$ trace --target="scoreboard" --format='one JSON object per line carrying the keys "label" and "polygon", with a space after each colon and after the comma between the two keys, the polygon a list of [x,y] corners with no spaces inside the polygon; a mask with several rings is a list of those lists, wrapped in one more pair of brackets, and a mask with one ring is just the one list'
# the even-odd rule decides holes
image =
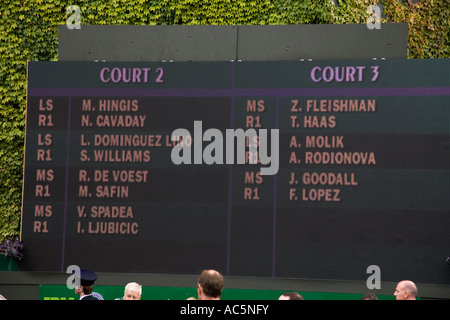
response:
{"label": "scoreboard", "polygon": [[402,60],[263,61],[229,62],[29,62],[22,224],[22,236],[26,249],[26,258],[21,263],[21,270],[44,271],[65,271],[70,264],[101,272],[199,274],[203,269],[214,268],[226,275],[360,280],[367,278],[366,269],[372,265],[380,266],[382,281],[395,281],[409,278],[419,282],[449,284],[450,274],[445,259],[450,253],[450,59]]}

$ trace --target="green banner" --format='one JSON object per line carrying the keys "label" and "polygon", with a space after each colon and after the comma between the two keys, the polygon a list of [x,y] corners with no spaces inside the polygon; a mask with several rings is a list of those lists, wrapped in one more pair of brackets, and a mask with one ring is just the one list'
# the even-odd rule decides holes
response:
{"label": "green banner", "polygon": [[[197,293],[196,288],[178,287],[162,287],[144,286],[142,289],[142,295],[141,300],[186,300],[191,297],[197,298]],[[276,300],[286,291],[276,290],[230,289],[223,289],[222,300]],[[69,289],[64,285],[39,285],[39,300],[78,300],[79,298],[74,291]],[[355,293],[312,292],[298,291],[305,300],[361,300],[363,294]],[[124,286],[99,286],[95,285],[94,291],[100,294],[106,300],[110,300],[121,299],[124,293]],[[377,295],[379,300],[393,300],[396,298],[392,295]]]}

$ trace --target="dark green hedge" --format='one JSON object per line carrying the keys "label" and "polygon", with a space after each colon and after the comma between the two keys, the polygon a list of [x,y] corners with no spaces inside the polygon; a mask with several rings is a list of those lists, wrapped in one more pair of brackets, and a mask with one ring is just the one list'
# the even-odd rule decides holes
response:
{"label": "dark green hedge", "polygon": [[[189,0],[79,0],[2,0],[0,4],[0,126],[0,240],[18,235],[20,230],[25,124],[26,94],[26,60],[57,60],[58,25],[65,24],[71,14],[65,12],[70,5],[77,5],[80,9],[82,25],[120,25],[203,24],[207,25],[268,24],[317,24],[366,23],[369,16],[367,9],[374,1],[350,0]],[[426,0],[419,1],[385,0],[376,2],[382,4],[384,18],[381,22],[408,22],[410,31],[408,58],[441,58],[450,56],[449,31],[450,0]]]}

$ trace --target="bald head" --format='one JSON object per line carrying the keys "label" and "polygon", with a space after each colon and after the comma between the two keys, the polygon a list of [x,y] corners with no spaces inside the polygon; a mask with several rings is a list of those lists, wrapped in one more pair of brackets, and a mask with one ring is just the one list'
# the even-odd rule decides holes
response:
{"label": "bald head", "polygon": [[415,300],[418,293],[418,290],[416,285],[412,281],[408,280],[403,280],[398,283],[395,291],[394,294],[397,300]]}
{"label": "bald head", "polygon": [[220,299],[223,287],[224,282],[221,273],[215,270],[204,270],[200,275],[198,281],[198,296],[199,300],[216,299]]}

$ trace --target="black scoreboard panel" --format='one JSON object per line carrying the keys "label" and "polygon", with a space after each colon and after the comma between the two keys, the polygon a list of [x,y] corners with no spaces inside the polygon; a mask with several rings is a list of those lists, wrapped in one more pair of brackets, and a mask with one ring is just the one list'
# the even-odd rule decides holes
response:
{"label": "black scoreboard panel", "polygon": [[44,271],[64,271],[71,264],[101,272],[196,274],[207,268],[214,268],[226,275],[363,280],[368,278],[367,267],[375,265],[380,268],[382,281],[394,281],[408,278],[420,282],[449,284],[450,278],[446,258],[450,253],[450,59],[429,60],[375,60],[232,62],[29,62],[22,234],[27,258],[21,262],[21,270]]}

